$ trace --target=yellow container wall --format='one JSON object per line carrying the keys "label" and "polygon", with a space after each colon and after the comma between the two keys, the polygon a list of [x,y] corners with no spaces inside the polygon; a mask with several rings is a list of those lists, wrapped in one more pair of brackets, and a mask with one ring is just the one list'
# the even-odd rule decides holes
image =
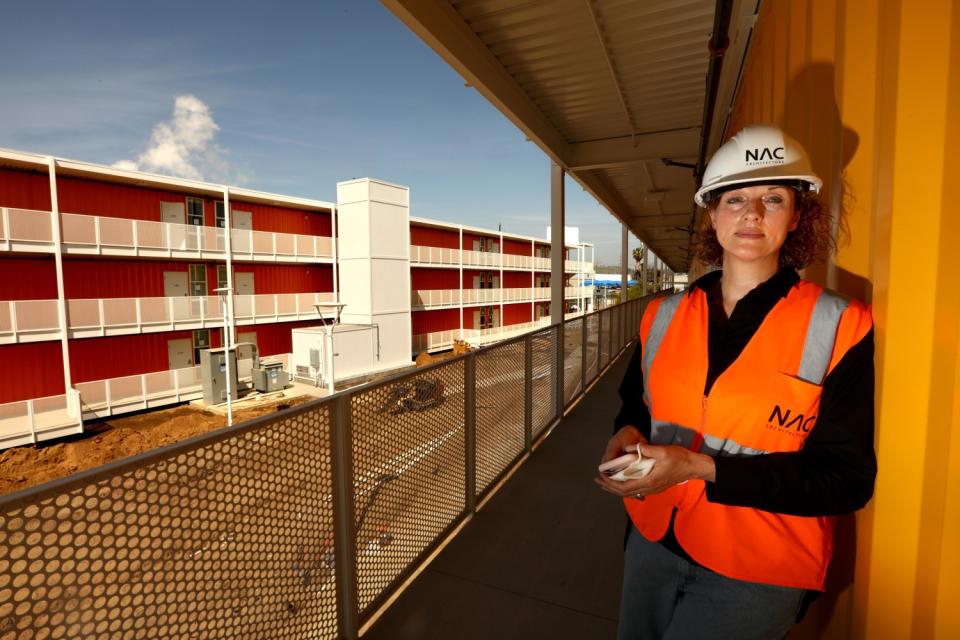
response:
{"label": "yellow container wall", "polygon": [[841,519],[830,589],[790,637],[960,638],[960,374],[960,147],[960,9],[957,2],[767,0],[762,4],[726,135],[751,122],[775,122],[804,144],[826,186],[822,196],[837,220],[838,253],[830,264],[809,268],[805,276],[872,304],[876,326],[877,364],[877,449],[880,468],[874,501],[854,518]]}

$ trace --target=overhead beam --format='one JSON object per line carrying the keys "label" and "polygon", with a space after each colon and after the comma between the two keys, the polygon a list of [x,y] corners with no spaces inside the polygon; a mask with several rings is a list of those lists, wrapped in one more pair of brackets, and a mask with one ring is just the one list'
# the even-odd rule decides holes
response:
{"label": "overhead beam", "polygon": [[566,141],[493,54],[466,23],[460,15],[447,0],[380,0],[388,9],[453,68],[482,95],[508,118],[550,157],[553,162],[567,169],[568,146]]}
{"label": "overhead beam", "polygon": [[639,134],[635,137],[627,136],[603,140],[574,143],[568,144],[569,170],[574,171],[609,168],[640,162],[670,158],[696,158],[699,141],[699,127],[660,133]]}

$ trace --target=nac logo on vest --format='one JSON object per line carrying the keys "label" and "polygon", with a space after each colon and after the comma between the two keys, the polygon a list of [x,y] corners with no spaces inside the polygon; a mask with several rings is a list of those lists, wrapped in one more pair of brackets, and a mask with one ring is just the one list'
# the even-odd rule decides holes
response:
{"label": "nac logo on vest", "polygon": [[785,159],[784,154],[784,147],[764,148],[745,149],[745,162],[748,166],[778,164],[783,164]]}
{"label": "nac logo on vest", "polygon": [[817,418],[816,415],[806,416],[802,413],[798,413],[794,414],[792,410],[788,408],[784,411],[779,405],[775,405],[767,421],[767,428],[784,434],[796,437],[803,437],[811,431]]}

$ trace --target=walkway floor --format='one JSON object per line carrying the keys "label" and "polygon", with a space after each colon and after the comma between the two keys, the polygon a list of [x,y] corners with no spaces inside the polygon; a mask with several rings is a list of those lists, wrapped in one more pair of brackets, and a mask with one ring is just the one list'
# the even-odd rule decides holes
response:
{"label": "walkway floor", "polygon": [[622,571],[622,543],[626,519],[619,500],[603,492],[591,481],[620,404],[617,392],[631,349],[625,352],[516,473],[368,631],[364,640],[549,638],[553,640],[615,638]]}

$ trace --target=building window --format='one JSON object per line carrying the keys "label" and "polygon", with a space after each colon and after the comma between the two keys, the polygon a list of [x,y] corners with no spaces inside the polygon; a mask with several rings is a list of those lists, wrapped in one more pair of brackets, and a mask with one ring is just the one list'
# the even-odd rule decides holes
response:
{"label": "building window", "polygon": [[203,330],[195,330],[192,332],[193,354],[195,366],[200,364],[200,351],[206,349],[210,349],[210,331],[208,328]]}
{"label": "building window", "polygon": [[190,296],[197,297],[207,296],[207,278],[205,265],[199,264],[191,264],[189,267],[189,286]]}
{"label": "building window", "polygon": [[188,197],[186,200],[187,204],[187,224],[197,226],[204,226],[204,199]]}
{"label": "building window", "polygon": [[225,265],[217,265],[218,288],[222,289],[228,287],[227,276],[227,269]]}
{"label": "building window", "polygon": [[224,201],[215,201],[215,226],[218,228],[225,228],[225,205]]}

